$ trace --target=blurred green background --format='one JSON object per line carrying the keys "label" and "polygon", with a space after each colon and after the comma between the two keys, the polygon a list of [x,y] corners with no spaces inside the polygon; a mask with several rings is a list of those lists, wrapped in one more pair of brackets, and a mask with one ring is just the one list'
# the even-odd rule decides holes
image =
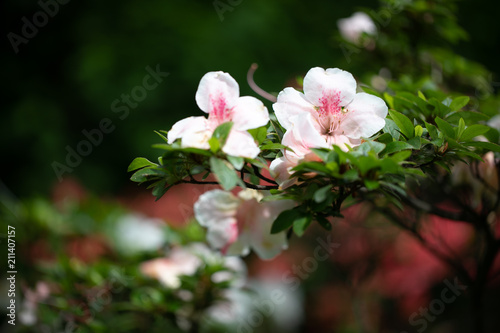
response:
{"label": "blurred green background", "polygon": [[[339,46],[336,20],[350,16],[358,7],[377,8],[377,1],[324,0],[320,1],[282,0],[272,1],[262,0],[220,1],[226,4],[239,3],[219,16],[213,1],[191,0],[155,0],[144,2],[127,0],[81,1],[74,0],[58,6],[58,12],[39,28],[35,36],[18,45],[19,51],[16,55],[8,37],[10,32],[21,35],[25,17],[32,23],[34,15],[41,10],[40,4],[53,1],[8,0],[2,2],[0,11],[4,45],[0,60],[3,68],[0,138],[2,142],[2,174],[0,178],[13,193],[20,197],[46,195],[58,180],[53,168],[53,161],[66,165],[67,146],[75,149],[80,141],[86,139],[82,131],[96,129],[103,118],[110,118],[115,128],[71,171],[63,175],[78,178],[91,191],[98,194],[116,194],[133,185],[128,181],[127,166],[134,157],[143,156],[154,160],[158,152],[149,147],[160,140],[152,130],[169,129],[175,121],[185,117],[203,115],[195,103],[194,96],[200,79],[207,71],[220,70],[228,72],[239,82],[242,95],[255,95],[246,83],[246,73],[252,62],[260,65],[255,77],[258,84],[267,91],[278,92],[291,80],[315,66],[344,68],[356,74],[356,64],[347,62]],[[492,81],[500,81],[500,20],[495,16],[500,10],[500,3],[486,0],[459,2],[459,23],[469,34],[469,40],[453,46],[457,53],[483,64],[494,73]],[[148,66],[157,67],[170,74],[123,118],[112,110],[111,104],[123,94],[130,94],[134,87],[141,86]]]}

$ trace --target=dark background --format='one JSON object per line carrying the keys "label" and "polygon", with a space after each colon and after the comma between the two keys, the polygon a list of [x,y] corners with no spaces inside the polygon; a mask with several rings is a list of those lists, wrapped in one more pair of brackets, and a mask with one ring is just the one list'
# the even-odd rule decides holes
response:
{"label": "dark background", "polygon": [[[379,5],[374,1],[357,1],[243,0],[230,11],[224,12],[221,21],[212,1],[190,0],[155,0],[144,2],[127,0],[89,1],[72,0],[58,8],[58,12],[25,44],[20,44],[16,55],[7,36],[10,32],[21,35],[24,17],[33,23],[33,16],[42,9],[36,0],[10,0],[2,2],[0,13],[1,17],[3,49],[0,56],[2,67],[2,100],[0,130],[2,146],[0,179],[17,196],[47,195],[58,180],[52,166],[54,161],[65,164],[66,146],[76,149],[78,143],[86,138],[81,131],[96,129],[103,118],[109,118],[115,126],[114,131],[103,135],[102,141],[66,176],[75,177],[94,193],[112,195],[132,186],[126,170],[133,157],[142,156],[155,160],[158,152],[149,147],[160,140],[152,130],[169,129],[175,121],[185,117],[204,115],[195,104],[194,96],[199,80],[207,71],[220,70],[230,73],[240,84],[241,95],[255,95],[247,85],[245,77],[251,63],[256,62],[260,67],[254,77],[261,87],[271,92],[278,92],[291,80],[315,66],[337,67],[356,72],[346,61],[339,46],[336,20],[350,16],[358,7],[375,8]],[[497,17],[500,10],[500,3],[486,0],[478,1],[459,1],[459,22],[469,34],[469,40],[454,46],[457,53],[482,63],[494,73],[493,80],[500,81],[500,21]],[[170,75],[153,90],[122,120],[111,108],[112,102],[142,83],[147,67],[157,67]]]}

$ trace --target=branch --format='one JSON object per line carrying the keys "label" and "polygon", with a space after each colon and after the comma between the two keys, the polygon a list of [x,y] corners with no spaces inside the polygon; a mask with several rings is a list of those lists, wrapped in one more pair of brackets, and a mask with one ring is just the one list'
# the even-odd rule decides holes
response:
{"label": "branch", "polygon": [[436,249],[435,247],[430,244],[413,228],[401,221],[399,217],[391,210],[387,208],[378,207],[372,202],[371,202],[375,209],[377,211],[385,216],[391,220],[403,229],[411,233],[426,249],[440,260],[455,270],[465,283],[471,285],[473,281],[466,269],[465,269],[457,262]]}
{"label": "branch", "polygon": [[257,63],[253,63],[250,68],[247,74],[247,81],[252,90],[259,95],[264,98],[274,103],[277,101],[277,98],[273,95],[260,88],[255,82],[253,78],[255,72],[258,67]]}
{"label": "branch", "polygon": [[252,165],[253,170],[256,176],[265,181],[274,184],[279,184],[274,180],[270,179],[262,175],[259,170],[255,165]]}

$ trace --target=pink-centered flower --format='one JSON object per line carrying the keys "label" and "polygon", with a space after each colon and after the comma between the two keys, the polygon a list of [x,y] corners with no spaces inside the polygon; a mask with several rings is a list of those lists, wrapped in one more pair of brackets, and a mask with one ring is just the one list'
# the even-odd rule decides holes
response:
{"label": "pink-centered flower", "polygon": [[309,148],[331,148],[335,144],[345,151],[360,144],[363,138],[370,138],[384,127],[388,109],[385,103],[381,98],[365,93],[356,93],[356,82],[351,73],[336,68],[327,70],[317,67],[310,69],[304,78],[304,94],[292,88],[285,88],[278,96],[277,102],[273,106],[277,118],[281,125],[287,130],[283,138],[282,143],[294,151],[284,151],[284,156],[275,160],[271,164],[271,170],[278,183],[283,187],[290,186],[293,182],[290,178],[289,170],[301,160],[315,159]]}
{"label": "pink-centered flower", "polygon": [[280,253],[287,245],[285,233],[271,234],[271,227],[273,222],[282,211],[292,208],[295,204],[290,200],[285,200],[261,202],[263,195],[254,190],[248,189],[239,192],[236,197],[230,192],[219,190],[214,190],[204,193],[194,205],[195,217],[201,225],[207,228],[207,241],[214,248],[220,249],[228,255],[247,255],[251,247],[261,259],[271,259]]}
{"label": "pink-centered flower", "polygon": [[205,74],[199,84],[195,97],[196,103],[201,110],[208,114],[208,119],[203,116],[186,118],[175,123],[168,134],[168,142],[173,143],[176,139],[181,139],[181,146],[203,149],[210,149],[209,140],[217,127],[226,122],[233,122],[233,126],[222,151],[229,155],[251,158],[255,158],[260,151],[252,136],[246,131],[266,125],[269,121],[268,111],[261,101],[253,97],[247,96],[239,97],[239,85],[229,74],[219,71]]}

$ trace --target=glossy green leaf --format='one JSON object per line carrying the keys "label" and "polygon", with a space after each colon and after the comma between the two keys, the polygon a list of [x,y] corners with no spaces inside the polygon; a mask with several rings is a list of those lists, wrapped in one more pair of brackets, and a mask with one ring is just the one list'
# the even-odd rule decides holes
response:
{"label": "glossy green leaf", "polygon": [[489,131],[491,128],[487,126],[483,125],[476,124],[468,127],[464,130],[460,138],[458,139],[461,141],[468,141],[477,136],[482,135]]}
{"label": "glossy green leaf", "polygon": [[305,231],[311,223],[313,218],[309,215],[305,216],[302,216],[298,218],[295,219],[293,223],[293,230],[296,235],[300,237],[303,235]]}
{"label": "glossy green leaf", "polygon": [[234,188],[240,181],[240,180],[233,166],[228,162],[224,160],[214,157],[210,157],[210,165],[211,169],[220,185],[224,188],[223,189],[228,191]]}
{"label": "glossy green leaf", "polygon": [[456,111],[459,110],[468,104],[470,99],[468,96],[461,96],[454,99],[453,100],[449,106],[452,111]]}
{"label": "glossy green leaf", "polygon": [[299,209],[292,209],[290,210],[286,210],[279,214],[279,215],[273,223],[272,227],[271,228],[271,234],[275,234],[283,231],[287,229],[292,226],[296,219],[302,218],[302,214],[297,210]]}
{"label": "glossy green leaf", "polygon": [[127,170],[128,172],[136,170],[141,168],[148,167],[152,167],[159,166],[145,158],[139,157],[137,158],[136,158],[132,161]]}
{"label": "glossy green leaf", "polygon": [[443,132],[447,137],[455,139],[455,131],[452,125],[442,119],[438,117],[436,117],[435,120],[436,123],[441,132]]}
{"label": "glossy green leaf", "polygon": [[393,110],[389,110],[392,119],[396,124],[400,130],[400,131],[407,139],[411,139],[414,135],[414,128],[413,124],[409,118],[402,114],[398,112]]}

